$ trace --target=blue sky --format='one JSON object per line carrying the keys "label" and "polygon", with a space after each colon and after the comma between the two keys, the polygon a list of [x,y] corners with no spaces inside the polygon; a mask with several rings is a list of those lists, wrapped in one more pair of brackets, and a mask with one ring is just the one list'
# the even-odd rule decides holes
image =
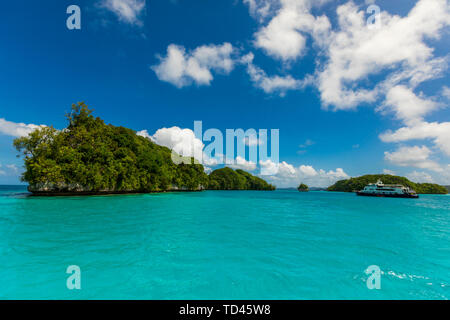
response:
{"label": "blue sky", "polygon": [[[180,0],[176,1],[106,0],[90,1],[72,0],[68,1],[43,1],[9,2],[2,4],[0,37],[1,41],[0,60],[0,184],[18,184],[22,163],[12,145],[13,139],[36,125],[42,124],[62,128],[66,126],[64,115],[75,101],[85,101],[107,123],[129,127],[137,131],[144,130],[161,144],[170,144],[178,130],[167,130],[155,136],[159,129],[175,127],[193,129],[194,120],[201,120],[205,128],[280,129],[280,169],[277,175],[266,178],[279,186],[295,186],[301,181],[318,186],[325,186],[339,179],[371,173],[392,172],[422,182],[450,183],[450,113],[448,107],[450,97],[448,69],[450,8],[447,0],[390,1],[235,0],[231,1]],[[73,3],[81,8],[81,30],[68,30],[66,8]],[[367,26],[367,8],[374,4],[381,9],[380,25]],[[244,161],[242,168],[254,168]]]}

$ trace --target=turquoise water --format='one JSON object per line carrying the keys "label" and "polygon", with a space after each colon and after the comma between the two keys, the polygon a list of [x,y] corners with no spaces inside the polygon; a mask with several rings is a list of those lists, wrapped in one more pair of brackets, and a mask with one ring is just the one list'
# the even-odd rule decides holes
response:
{"label": "turquoise water", "polygon": [[[24,196],[25,188],[2,186],[0,192],[0,298],[21,299],[241,299],[450,299],[450,195],[422,195],[419,200],[358,197],[353,194],[318,192],[302,193],[286,190],[272,192],[234,191],[209,191],[198,193],[177,193],[138,195],[47,198]],[[81,290],[67,290],[66,285],[66,267],[77,264],[81,269]],[[382,270],[380,290],[369,290],[366,285],[367,276],[363,271],[370,265],[378,265]]]}

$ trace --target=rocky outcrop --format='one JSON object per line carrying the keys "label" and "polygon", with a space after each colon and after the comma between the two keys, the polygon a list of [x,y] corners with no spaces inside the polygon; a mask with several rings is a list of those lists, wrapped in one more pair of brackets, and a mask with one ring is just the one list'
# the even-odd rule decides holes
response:
{"label": "rocky outcrop", "polygon": [[201,191],[205,190],[205,188],[203,185],[199,185],[196,189],[190,189],[186,187],[179,187],[176,185],[172,185],[169,189],[165,190],[156,191],[142,190],[113,190],[111,189],[95,190],[88,186],[84,186],[80,184],[69,184],[62,182],[57,183],[47,182],[42,183],[30,184],[27,190],[35,195],[44,196],[56,196],[79,195],[96,195],[119,194],[146,193],[159,192],[184,191],[182,192]]}
{"label": "rocky outcrop", "polygon": [[194,189],[190,189],[186,187],[179,187],[176,185],[172,185],[169,191],[202,191],[207,189],[202,185],[199,185],[198,187]]}

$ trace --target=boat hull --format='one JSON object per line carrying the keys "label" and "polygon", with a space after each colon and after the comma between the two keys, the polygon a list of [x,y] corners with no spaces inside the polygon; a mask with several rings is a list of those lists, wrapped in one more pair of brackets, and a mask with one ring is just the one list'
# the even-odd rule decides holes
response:
{"label": "boat hull", "polygon": [[357,195],[360,196],[379,197],[399,198],[411,198],[416,199],[420,197],[418,195],[406,194],[379,194],[371,193],[357,192]]}

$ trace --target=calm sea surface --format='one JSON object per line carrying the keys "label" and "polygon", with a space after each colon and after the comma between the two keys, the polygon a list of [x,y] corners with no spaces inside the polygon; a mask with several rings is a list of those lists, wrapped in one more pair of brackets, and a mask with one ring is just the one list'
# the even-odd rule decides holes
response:
{"label": "calm sea surface", "polygon": [[[354,194],[321,192],[302,193],[286,190],[272,192],[236,191],[209,191],[198,193],[169,193],[165,194],[47,198],[26,196],[26,188],[2,186],[0,192],[0,298],[6,299],[242,299],[450,299],[450,195],[422,195],[419,200],[358,197]],[[77,264],[81,269],[81,290],[68,290],[66,286],[66,267]],[[367,276],[364,271],[369,265],[378,265],[382,270],[380,290],[369,290],[366,285]]]}

